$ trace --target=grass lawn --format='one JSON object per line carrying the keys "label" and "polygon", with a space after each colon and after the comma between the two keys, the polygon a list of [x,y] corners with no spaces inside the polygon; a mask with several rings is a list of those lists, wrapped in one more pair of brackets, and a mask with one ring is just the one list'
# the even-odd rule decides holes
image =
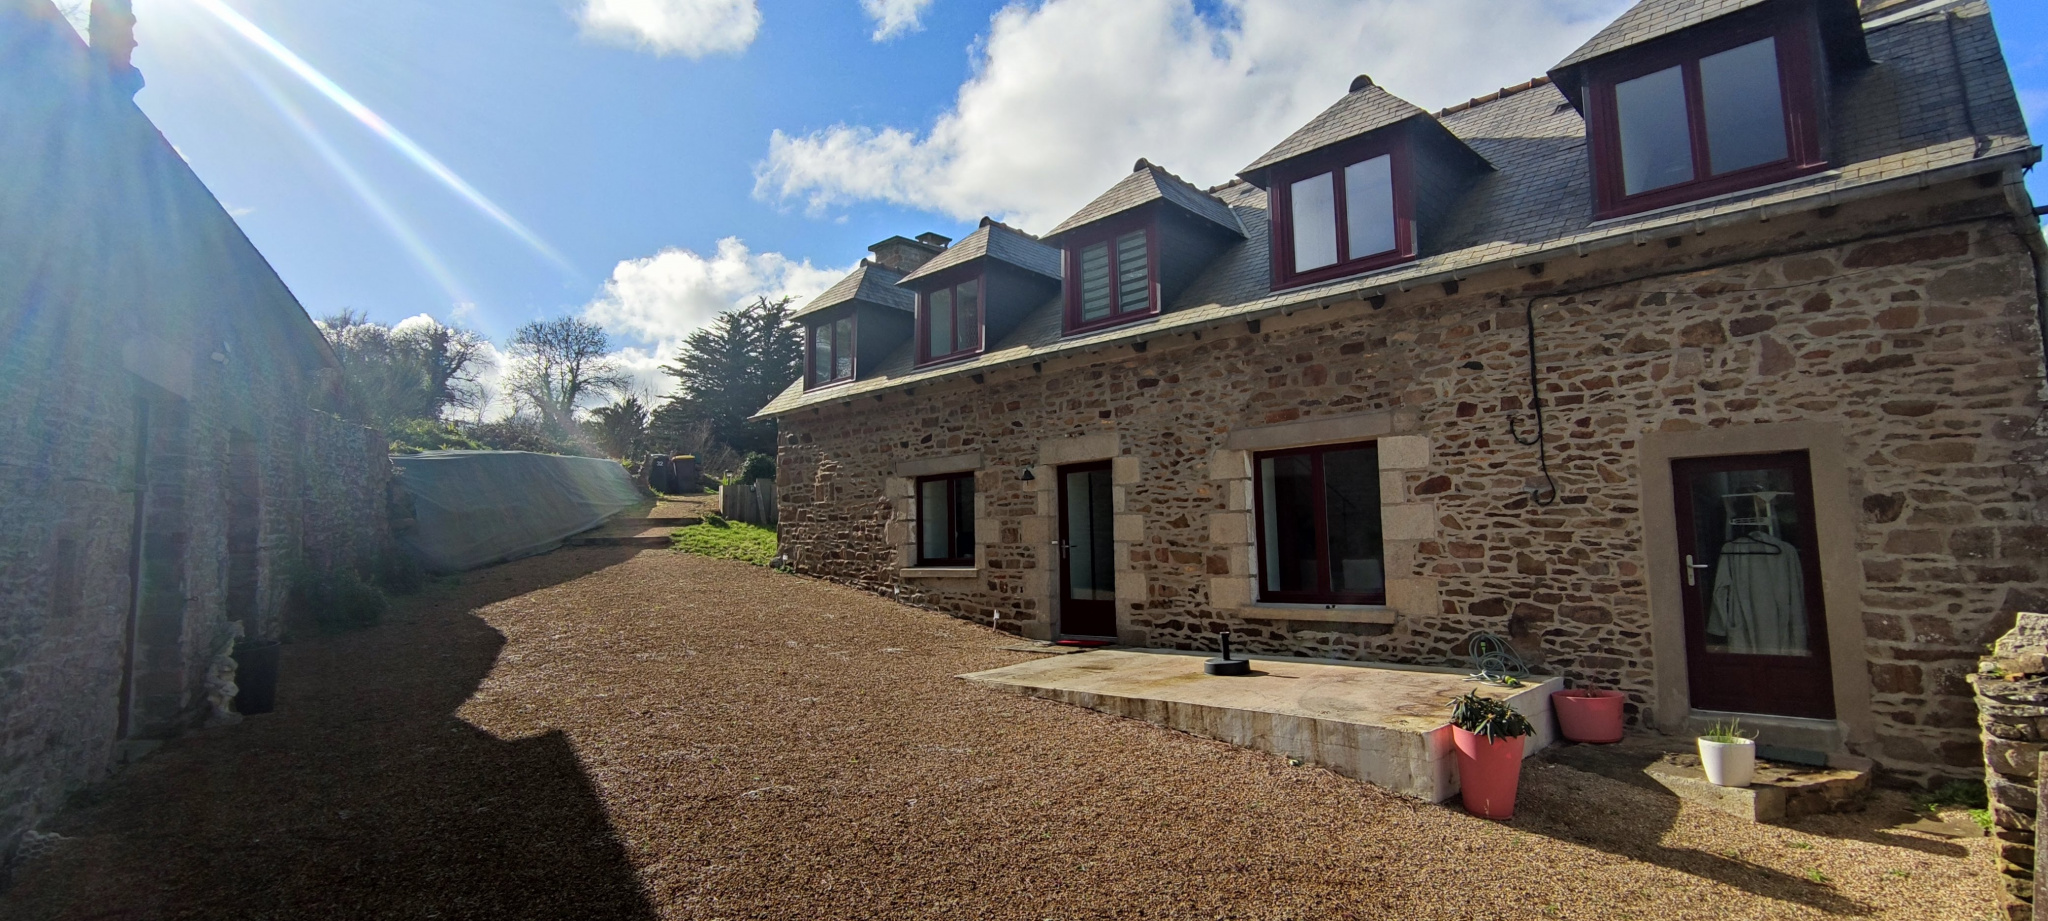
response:
{"label": "grass lawn", "polygon": [[731,521],[708,515],[704,523],[675,529],[671,545],[678,550],[716,558],[733,559],[764,566],[768,565],[777,552],[777,535],[775,531],[740,522]]}

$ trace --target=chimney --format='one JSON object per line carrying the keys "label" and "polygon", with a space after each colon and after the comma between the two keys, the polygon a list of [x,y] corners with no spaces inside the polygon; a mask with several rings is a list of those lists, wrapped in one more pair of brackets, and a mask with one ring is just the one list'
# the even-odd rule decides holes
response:
{"label": "chimney", "polygon": [[132,10],[132,0],[91,0],[88,31],[90,48],[104,61],[114,85],[131,97],[143,87],[143,78],[132,62],[132,53],[137,44],[134,33],[136,20]]}
{"label": "chimney", "polygon": [[950,237],[928,232],[920,235],[914,240],[899,236],[893,236],[869,247],[875,264],[904,273],[912,272],[946,249],[951,241]]}

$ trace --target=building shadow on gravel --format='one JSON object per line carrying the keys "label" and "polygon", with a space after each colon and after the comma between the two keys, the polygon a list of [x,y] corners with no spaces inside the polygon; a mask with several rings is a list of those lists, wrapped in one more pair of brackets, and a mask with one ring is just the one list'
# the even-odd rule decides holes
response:
{"label": "building shadow on gravel", "polygon": [[471,573],[404,602],[383,625],[363,632],[295,641],[285,646],[276,712],[186,736],[87,792],[45,829],[67,836],[54,853],[22,869],[12,890],[0,898],[0,919],[338,918],[640,919],[655,917],[632,866],[568,740],[557,732],[504,741],[474,727],[454,715],[494,664],[505,639],[472,611],[483,605],[570,580],[628,559],[638,550],[593,547],[561,552]]}
{"label": "building shadow on gravel", "polygon": [[1681,800],[1660,788],[1654,791],[1630,782],[1533,759],[1525,766],[1513,828],[1725,884],[1764,898],[1799,904],[1836,916],[1863,916],[1875,913],[1871,906],[1844,896],[1826,884],[1750,861],[1739,851],[1721,853],[1664,843],[1678,821]]}

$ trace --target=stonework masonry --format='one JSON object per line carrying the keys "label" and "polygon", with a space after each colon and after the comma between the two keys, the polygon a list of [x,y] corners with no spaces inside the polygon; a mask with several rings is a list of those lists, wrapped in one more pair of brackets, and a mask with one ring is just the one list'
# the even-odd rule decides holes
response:
{"label": "stonework masonry", "polygon": [[[2048,523],[2043,517],[2042,356],[2033,263],[2000,192],[1966,181],[1730,229],[1653,240],[1531,270],[1505,270],[1393,296],[1380,306],[1355,301],[1191,332],[1069,358],[794,411],[781,417],[782,546],[795,568],[1034,637],[1054,636],[1055,468],[1082,460],[1114,460],[1117,630],[1127,644],[1211,649],[1214,631],[1230,629],[1255,653],[1427,664],[1462,662],[1466,638],[1479,629],[1507,636],[1537,669],[1628,692],[1631,720],[1675,731],[1684,716],[1683,664],[1656,649],[1658,590],[1646,527],[1649,442],[1717,431],[1735,445],[1754,432],[1815,433],[1842,462],[1814,473],[1845,497],[1827,580],[1838,651],[1839,742],[1905,780],[1972,774],[1982,764],[1969,676],[1983,647],[2048,592]],[[1390,597],[1386,606],[1315,610],[1255,603],[1249,456],[1255,449],[1356,440],[1379,441]],[[912,567],[911,476],[976,469],[978,564],[969,571],[928,572]],[[1509,437],[1509,418],[1530,433],[1526,311],[1534,317],[1556,502],[1548,505],[1536,449]],[[1659,713],[1660,693],[1679,702],[1677,721]]]}
{"label": "stonework masonry", "polygon": [[[11,61],[0,76],[0,105],[33,98],[49,104],[5,110],[9,127],[0,139],[0,261],[0,587],[0,871],[24,836],[75,791],[156,742],[192,728],[206,716],[206,671],[237,628],[253,637],[279,637],[288,566],[301,559],[318,566],[361,565],[386,548],[387,442],[381,433],[345,418],[337,368],[310,319],[221,207],[120,88],[111,85],[52,10],[48,22],[0,10],[0,31],[37,60]],[[44,42],[24,39],[48,27]]]}

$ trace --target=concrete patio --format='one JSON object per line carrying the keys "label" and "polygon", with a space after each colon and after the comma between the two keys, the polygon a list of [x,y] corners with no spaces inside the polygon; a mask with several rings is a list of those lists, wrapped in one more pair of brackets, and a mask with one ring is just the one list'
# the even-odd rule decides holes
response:
{"label": "concrete patio", "polygon": [[1555,736],[1549,694],[1564,687],[1561,678],[1531,677],[1522,687],[1509,689],[1482,683],[1457,670],[1251,656],[1253,673],[1244,677],[1215,677],[1202,672],[1208,654],[1160,650],[1102,649],[1081,654],[1056,656],[961,676],[972,683],[1009,692],[1059,701],[1257,750],[1283,755],[1429,802],[1442,802],[1459,791],[1448,718],[1450,702],[1470,690],[1507,701],[1537,727],[1525,750],[1525,758],[1549,745]]}

